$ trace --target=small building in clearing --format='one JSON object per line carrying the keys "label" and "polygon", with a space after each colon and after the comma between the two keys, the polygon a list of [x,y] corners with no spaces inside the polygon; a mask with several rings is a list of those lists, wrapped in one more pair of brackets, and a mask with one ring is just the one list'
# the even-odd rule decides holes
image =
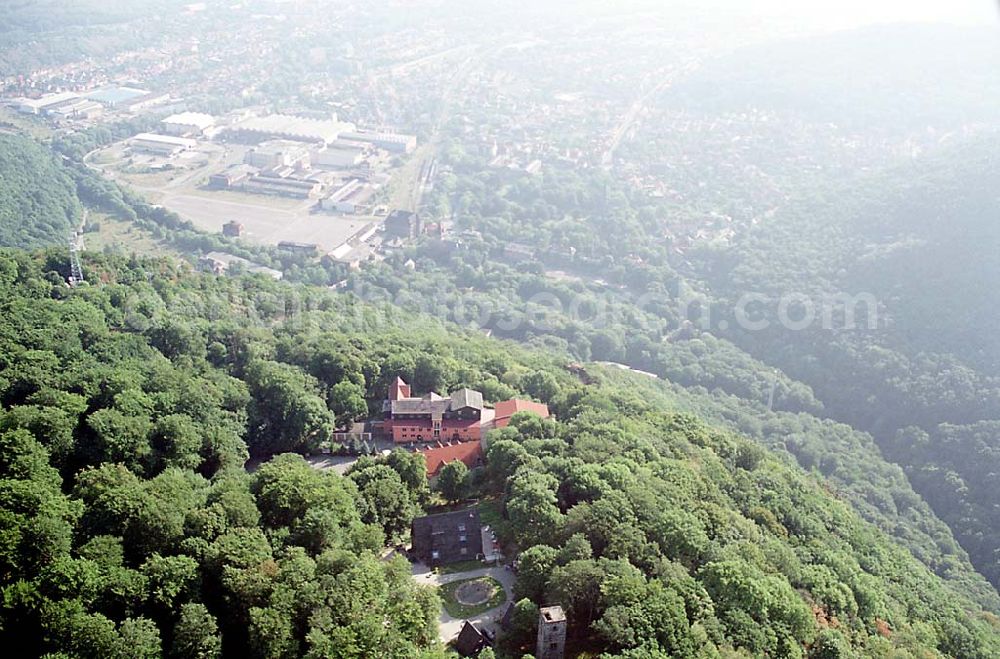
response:
{"label": "small building in clearing", "polygon": [[227,237],[241,237],[246,227],[243,224],[233,220],[223,225],[222,234]]}
{"label": "small building in clearing", "polygon": [[487,637],[471,622],[466,619],[458,636],[454,642],[454,649],[461,655],[467,657],[477,656],[487,643]]}

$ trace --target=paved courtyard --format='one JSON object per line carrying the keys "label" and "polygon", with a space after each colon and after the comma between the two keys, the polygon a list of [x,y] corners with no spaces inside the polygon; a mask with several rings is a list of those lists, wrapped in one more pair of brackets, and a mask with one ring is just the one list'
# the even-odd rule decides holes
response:
{"label": "paved courtyard", "polygon": [[[485,576],[491,576],[501,583],[506,595],[506,601],[501,605],[468,619],[480,628],[495,634],[499,631],[500,618],[507,601],[510,601],[513,595],[513,586],[515,579],[513,572],[502,567],[486,567],[465,572],[446,574],[436,574],[427,566],[419,562],[413,565],[413,579],[419,583],[428,585],[439,586],[449,583]],[[456,638],[461,630],[465,619],[453,618],[442,608],[439,620],[439,635],[442,642],[447,643]]]}

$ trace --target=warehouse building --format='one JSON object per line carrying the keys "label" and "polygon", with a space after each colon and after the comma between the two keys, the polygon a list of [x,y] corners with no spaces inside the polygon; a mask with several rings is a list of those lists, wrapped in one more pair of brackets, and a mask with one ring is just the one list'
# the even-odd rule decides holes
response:
{"label": "warehouse building", "polygon": [[376,190],[373,186],[355,178],[347,181],[319,204],[325,210],[348,214],[356,214],[370,210],[373,197]]}
{"label": "warehouse building", "polygon": [[319,245],[315,243],[309,243],[293,241],[282,241],[278,243],[278,248],[295,253],[311,256],[316,256],[319,251]]}
{"label": "warehouse building", "polygon": [[282,196],[305,199],[316,195],[320,192],[322,185],[318,180],[282,175],[287,172],[278,172],[271,170],[249,177],[242,185],[244,192],[268,195]]}
{"label": "warehouse building", "polygon": [[161,123],[165,134],[184,137],[201,135],[215,124],[215,118],[207,114],[191,112],[186,112],[172,115],[164,119]]}
{"label": "warehouse building", "polygon": [[87,94],[87,98],[98,102],[109,108],[120,110],[138,111],[169,100],[168,94],[150,92],[146,90],[129,87],[113,87],[95,91]]}
{"label": "warehouse building", "polygon": [[416,148],[417,142],[417,138],[411,135],[381,132],[359,131],[351,131],[340,134],[342,139],[368,143],[372,144],[377,147],[393,153],[410,153]]}
{"label": "warehouse building", "polygon": [[132,138],[128,143],[133,150],[157,155],[170,157],[193,148],[197,145],[197,141],[192,139],[149,133],[141,133]]}
{"label": "warehouse building", "polygon": [[311,165],[319,168],[342,169],[356,167],[364,162],[366,151],[365,145],[347,146],[338,146],[339,140],[327,148],[315,150],[311,153]]}
{"label": "warehouse building", "polygon": [[22,98],[15,101],[15,107],[20,113],[37,115],[44,114],[49,110],[65,103],[79,100],[81,96],[72,92],[59,92],[61,93],[48,94],[36,99],[28,98]]}
{"label": "warehouse building", "polygon": [[296,167],[303,166],[309,163],[310,155],[307,149],[299,142],[284,140],[275,140],[262,143],[247,153],[244,160],[246,164],[263,169],[270,169],[280,167]]}
{"label": "warehouse building", "polygon": [[103,111],[103,106],[98,103],[82,97],[78,97],[55,104],[47,106],[44,111],[44,114],[50,117],[61,119],[89,119],[99,116]]}
{"label": "warehouse building", "polygon": [[231,188],[243,182],[250,176],[257,173],[257,169],[245,164],[232,164],[220,173],[212,174],[209,178],[209,183],[211,187],[222,189]]}
{"label": "warehouse building", "polygon": [[343,133],[354,131],[356,126],[349,123],[328,119],[324,120],[301,117],[292,115],[273,114],[261,117],[251,117],[236,124],[227,131],[228,136],[238,141],[255,142],[270,139],[283,139],[325,145],[332,143]]}

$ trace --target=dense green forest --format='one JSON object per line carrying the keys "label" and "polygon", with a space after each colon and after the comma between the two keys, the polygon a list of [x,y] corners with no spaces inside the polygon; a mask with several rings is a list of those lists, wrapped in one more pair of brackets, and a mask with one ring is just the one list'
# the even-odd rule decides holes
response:
{"label": "dense green forest", "polygon": [[75,182],[59,161],[58,157],[28,137],[0,132],[0,246],[33,247],[67,243],[72,232],[80,222],[82,207],[77,197]]}
{"label": "dense green forest", "polygon": [[[427,498],[427,482],[412,453],[360,462],[347,477],[315,470],[294,454],[279,456],[248,475],[242,466],[249,453],[306,452],[328,434],[337,420],[366,415],[365,402],[376,404],[399,373],[421,390],[477,386],[491,402],[519,392],[549,402],[559,421],[522,419],[490,438],[487,466],[468,475],[473,490],[504,502],[501,535],[521,550],[518,611],[557,600],[571,611],[573,644],[628,656],[732,656],[735,649],[774,656],[996,656],[1000,639],[997,620],[974,603],[959,585],[942,580],[828,491],[825,482],[775,458],[755,443],[676,411],[677,399],[657,383],[594,370],[586,383],[564,369],[561,360],[343,295],[251,277],[199,276],[174,263],[91,255],[86,264],[90,286],[66,288],[64,255],[7,251],[0,258],[3,322],[0,326],[0,452],[2,627],[4,642],[33,643],[29,653],[57,656],[437,656],[437,596],[413,585],[406,562],[378,560],[381,548],[400,533]],[[524,626],[505,641],[513,651],[531,635]]]}
{"label": "dense green forest", "polygon": [[[996,585],[1000,581],[1000,519],[995,500],[996,475],[1000,469],[1000,435],[989,430],[1000,415],[1000,343],[987,328],[995,325],[999,300],[992,281],[1000,266],[996,197],[992,192],[1000,175],[995,162],[995,138],[963,142],[923,162],[881,173],[838,195],[836,205],[802,199],[713,261],[710,281],[716,294],[731,301],[750,289],[775,298],[786,290],[804,291],[818,300],[840,292],[871,295],[879,301],[877,328],[867,331],[862,317],[856,331],[828,332],[816,327],[801,331],[786,331],[776,323],[764,331],[727,333],[742,348],[809,384],[832,417],[872,434],[889,457],[903,466],[917,490],[949,525],[969,552],[975,566]],[[974,438],[968,452],[950,450],[960,438]]]}
{"label": "dense green forest", "polygon": [[[615,361],[659,375],[674,384],[689,408],[755,437],[808,470],[817,470],[867,519],[895,537],[935,572],[960,584],[990,610],[1000,610],[998,594],[971,567],[966,553],[913,488],[903,470],[891,463],[866,431],[829,421],[825,401],[789,367],[763,352],[758,360],[752,346],[735,343],[716,329],[719,320],[737,326],[721,293],[695,278],[698,274],[713,283],[733,276],[723,268],[732,260],[724,249],[704,249],[693,255],[683,275],[671,265],[670,242],[656,237],[659,225],[669,223],[648,200],[612,185],[605,173],[556,169],[532,179],[488,168],[454,142],[447,149],[453,169],[436,187],[431,201],[479,234],[461,235],[455,248],[432,240],[351,277],[351,289],[370,299],[390,299],[406,308],[428,311],[510,338],[583,359]],[[534,258],[517,264],[506,262],[504,237],[513,235],[537,247]],[[814,238],[799,251],[784,249],[783,260],[811,264],[806,245],[821,251],[823,238]],[[712,325],[702,326],[704,308],[713,310]],[[566,245],[577,249],[570,258],[558,252]],[[817,341],[829,345],[829,336],[817,332]],[[927,379],[928,390],[941,391],[941,386]],[[774,385],[772,411],[765,408]],[[405,268],[405,261],[412,256],[416,268]],[[857,388],[843,387],[845,394],[857,395]],[[775,256],[771,269],[784,262]]]}

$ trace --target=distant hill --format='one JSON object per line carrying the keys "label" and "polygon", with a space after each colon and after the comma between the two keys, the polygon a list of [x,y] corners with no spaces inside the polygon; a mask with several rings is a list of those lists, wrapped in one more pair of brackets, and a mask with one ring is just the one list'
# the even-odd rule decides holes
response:
{"label": "distant hill", "polygon": [[1000,94],[1000,79],[996,75],[996,62],[1000,60],[1000,36],[994,29],[906,24],[873,27],[746,48],[707,64],[690,79],[672,88],[664,100],[708,112],[740,111],[751,106],[783,113],[792,113],[819,123],[833,123],[853,130],[917,130],[932,126],[940,130],[974,121],[993,121]]}
{"label": "distant hill", "polygon": [[84,0],[70,3],[59,0],[38,0],[29,2],[4,2],[4,16],[0,20],[0,32],[35,32],[79,26],[90,26],[120,23],[149,15],[153,10],[168,11],[175,11],[185,3],[180,0],[140,0],[101,2],[93,0]]}
{"label": "distant hill", "polygon": [[761,332],[731,332],[729,338],[760,360],[776,365],[810,386],[833,418],[873,435],[885,454],[903,467],[915,488],[950,526],[976,566],[995,585],[1000,584],[1000,568],[996,559],[1000,544],[995,483],[1000,464],[1000,440],[995,433],[1000,415],[1000,342],[996,335],[1000,297],[995,284],[1000,273],[1000,196],[997,192],[1000,173],[995,157],[1000,141],[993,136],[971,139],[904,166],[796,200],[721,256],[711,279],[716,294],[733,301],[748,290],[776,297],[790,292],[805,293],[815,299],[842,291],[852,295],[867,294],[879,302],[877,331],[792,331],[775,325]]}
{"label": "distant hill", "polygon": [[60,164],[57,157],[28,137],[0,133],[0,246],[31,248],[65,242],[80,218],[81,206],[76,194],[76,186],[68,171]]}

